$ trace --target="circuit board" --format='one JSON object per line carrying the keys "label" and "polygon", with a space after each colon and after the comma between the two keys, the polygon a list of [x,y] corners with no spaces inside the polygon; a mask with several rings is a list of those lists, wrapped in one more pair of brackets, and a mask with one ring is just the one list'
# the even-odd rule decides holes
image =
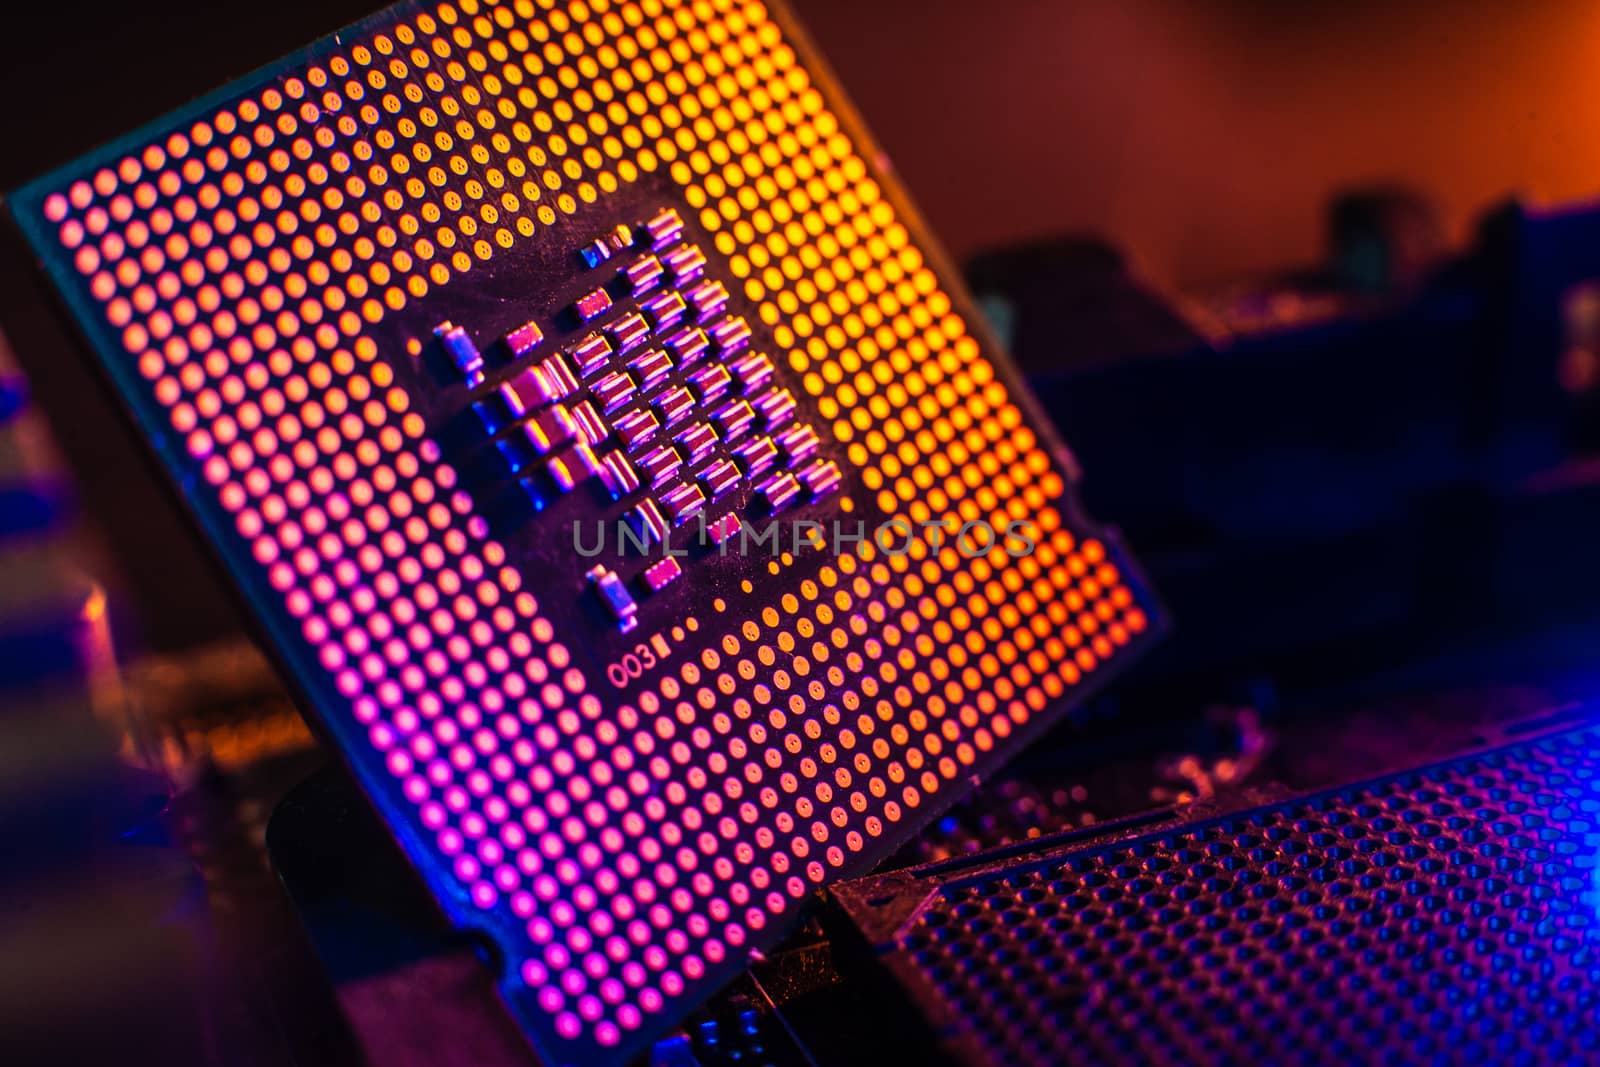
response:
{"label": "circuit board", "polygon": [[134,420],[249,603],[316,724],[334,742],[451,920],[495,946],[503,998],[545,1063],[609,1062],[631,1056],[790,926],[819,885],[865,874],[957,796],[1097,687],[1153,638],[1159,614],[1120,543],[1078,511],[1073,463],[991,341],[876,150],[787,13],[735,0],[395,6],[16,192],[8,207]]}
{"label": "circuit board", "polygon": [[1244,795],[1151,813],[1014,847],[846,883],[833,889],[848,936],[869,946],[863,956],[893,976],[878,1014],[928,1046],[908,1056],[980,1067],[1126,1063],[1183,1064],[1406,1062],[1560,1064],[1592,1060],[1600,1038],[1594,1019],[1594,794],[1600,767],[1590,712],[1575,708],[1499,728],[1458,757],[1362,782],[1258,805]]}

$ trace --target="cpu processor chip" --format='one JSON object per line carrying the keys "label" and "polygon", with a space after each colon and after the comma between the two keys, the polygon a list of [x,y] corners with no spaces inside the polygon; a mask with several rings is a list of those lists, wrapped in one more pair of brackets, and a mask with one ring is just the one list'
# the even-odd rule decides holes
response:
{"label": "cpu processor chip", "polygon": [[1152,639],[1157,611],[1119,542],[1079,512],[1073,463],[984,329],[875,148],[790,18],[773,4],[737,0],[460,3],[393,7],[16,192],[8,207],[125,405],[258,617],[290,679],[452,921],[495,944],[504,1001],[547,1064],[605,1062],[634,1054],[785,931],[820,885],[868,872],[937,812],[1097,687]]}

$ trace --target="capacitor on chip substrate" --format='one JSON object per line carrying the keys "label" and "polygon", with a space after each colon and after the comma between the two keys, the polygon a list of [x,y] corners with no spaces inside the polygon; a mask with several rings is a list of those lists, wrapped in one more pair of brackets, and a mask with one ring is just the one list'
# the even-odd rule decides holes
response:
{"label": "capacitor on chip substrate", "polygon": [[728,291],[720,281],[712,280],[705,280],[691,287],[685,294],[689,305],[693,307],[697,320],[705,321],[715,317],[726,309],[730,299]]}
{"label": "capacitor on chip substrate", "polygon": [[665,274],[665,269],[656,255],[646,255],[623,269],[623,274],[629,284],[631,293],[635,296],[640,296],[653,290],[659,286]]}
{"label": "capacitor on chip substrate", "polygon": [[572,305],[573,311],[581,322],[590,322],[598,318],[612,307],[612,302],[608,293],[602,288],[597,288],[578,298]]}
{"label": "capacitor on chip substrate", "polygon": [[754,477],[772,469],[778,458],[778,450],[771,439],[763,436],[754,438],[742,444],[735,449],[735,454],[747,477]]}
{"label": "capacitor on chip substrate", "polygon": [[597,268],[610,259],[614,249],[606,238],[599,238],[582,247],[579,254],[581,259],[585,266],[591,269]]}
{"label": "capacitor on chip substrate", "polygon": [[537,322],[531,321],[506,334],[503,343],[507,353],[512,360],[518,360],[527,357],[540,345],[544,338],[543,331]]}
{"label": "capacitor on chip substrate", "polygon": [[540,413],[523,424],[524,432],[529,441],[543,455],[579,438],[579,430],[569,411],[559,404]]}
{"label": "capacitor on chip substrate", "polygon": [[727,368],[719,364],[712,364],[700,368],[688,375],[687,382],[700,404],[707,405],[721,398],[728,391],[732,378]]}
{"label": "capacitor on chip substrate", "polygon": [[764,428],[771,430],[784,425],[793,418],[797,409],[797,400],[789,390],[781,388],[773,388],[752,400],[752,405],[760,417]]}
{"label": "capacitor on chip substrate", "polygon": [[684,222],[675,209],[667,207],[661,209],[645,223],[645,229],[654,248],[659,250],[675,243],[684,235]]}
{"label": "capacitor on chip substrate", "polygon": [[662,494],[660,501],[670,520],[674,526],[682,526],[697,516],[705,504],[705,495],[695,484],[684,482],[673,487]]}
{"label": "capacitor on chip substrate", "polygon": [[641,582],[650,594],[658,593],[681,576],[682,569],[676,558],[668,556],[652,564],[644,570],[641,576]]}
{"label": "capacitor on chip substrate", "polygon": [[532,366],[526,368],[504,384],[503,388],[511,392],[524,411],[539,410],[566,395],[566,391],[542,366]]}
{"label": "capacitor on chip substrate", "polygon": [[711,454],[719,440],[715,432],[707,423],[694,423],[676,435],[675,441],[686,462],[696,464]]}
{"label": "capacitor on chip substrate", "polygon": [[698,247],[691,245],[682,245],[661,255],[660,259],[668,274],[675,284],[682,286],[701,277],[706,269],[706,259],[704,254]]}
{"label": "capacitor on chip substrate", "polygon": [[628,312],[605,327],[604,331],[618,355],[626,355],[645,342],[651,332],[649,324],[641,315],[635,312]]}
{"label": "capacitor on chip substrate", "polygon": [[652,412],[643,408],[623,414],[613,424],[613,429],[625,448],[631,451],[651,440],[660,428],[660,422]]}
{"label": "capacitor on chip substrate", "polygon": [[725,404],[712,413],[711,420],[723,441],[729,443],[738,441],[753,425],[756,417],[754,410],[748,402],[742,399],[735,399]]}
{"label": "capacitor on chip substrate", "polygon": [[637,457],[635,461],[638,471],[654,485],[658,487],[669,482],[675,477],[683,462],[681,457],[675,449],[666,445],[661,445]]}
{"label": "capacitor on chip substrate", "polygon": [[733,377],[738,383],[741,392],[750,393],[757,391],[769,383],[775,374],[775,366],[769,357],[762,353],[754,352],[739,357],[727,365]]}
{"label": "capacitor on chip substrate", "polygon": [[674,325],[684,317],[688,307],[683,295],[675,291],[665,291],[651,296],[640,302],[640,309],[656,331],[662,331]]}
{"label": "capacitor on chip substrate", "polygon": [[797,477],[814,499],[824,497],[838,488],[842,480],[842,473],[837,464],[830,460],[816,460],[799,470]]}
{"label": "capacitor on chip substrate", "polygon": [[775,435],[773,439],[788,464],[794,465],[814,455],[820,449],[820,440],[814,429],[809,426],[796,424]]}
{"label": "capacitor on chip substrate", "polygon": [[672,368],[672,360],[666,352],[657,348],[647,348],[630,360],[628,366],[638,382],[640,390],[647,392],[653,389],[667,378]]}
{"label": "capacitor on chip substrate", "polygon": [[726,544],[743,529],[741,521],[735,513],[729,512],[712,521],[706,525],[704,539],[707,544],[720,547]]}
{"label": "capacitor on chip substrate", "polygon": [[597,473],[599,465],[589,447],[581,441],[575,441],[568,447],[552,456],[546,464],[546,473],[561,492],[568,492]]}
{"label": "capacitor on chip substrate", "polygon": [[596,566],[587,572],[587,577],[595,590],[601,604],[617,625],[621,632],[631,632],[637,625],[638,605],[622,580],[613,570],[604,566]]}
{"label": "capacitor on chip substrate", "polygon": [[450,365],[461,379],[470,384],[475,385],[483,379],[483,356],[465,329],[446,320],[435,327],[434,334]]}
{"label": "capacitor on chip substrate", "polygon": [[772,475],[757,486],[757,492],[762,497],[770,511],[775,513],[782,510],[795,501],[801,492],[801,485],[793,475],[787,472],[781,472]]}
{"label": "capacitor on chip substrate", "polygon": [[697,480],[705,489],[711,500],[719,500],[738,487],[742,476],[737,466],[730,460],[723,458],[717,458],[700,470],[696,476]]}
{"label": "capacitor on chip substrate", "polygon": [[709,349],[710,341],[706,333],[701,328],[692,326],[683,329],[665,338],[665,345],[675,358],[681,367],[689,367],[701,358]]}
{"label": "capacitor on chip substrate", "polygon": [[602,459],[598,473],[599,479],[614,500],[619,500],[639,489],[641,482],[638,474],[626,455],[620,452],[614,451],[606,454]]}
{"label": "capacitor on chip substrate", "polygon": [[598,380],[591,388],[594,398],[599,401],[602,410],[609,414],[626,404],[637,393],[637,385],[633,378],[625,372],[613,372]]}
{"label": "capacitor on chip substrate", "polygon": [[752,337],[752,329],[742,317],[731,316],[723,319],[712,326],[707,332],[718,352],[724,356],[739,352],[749,345]]}
{"label": "capacitor on chip substrate", "polygon": [[664,426],[672,427],[690,414],[694,408],[694,400],[692,394],[682,386],[672,385],[660,391],[651,403],[659,415]]}
{"label": "capacitor on chip substrate", "polygon": [[670,528],[655,501],[647,498],[626,513],[623,519],[641,542],[647,545],[664,542]]}
{"label": "capacitor on chip substrate", "polygon": [[613,354],[613,349],[605,337],[598,333],[590,333],[571,346],[569,353],[583,378],[590,378],[607,367]]}
{"label": "capacitor on chip substrate", "polygon": [[571,409],[573,421],[577,424],[580,435],[591,448],[596,448],[610,436],[610,430],[604,420],[590,400],[583,400]]}

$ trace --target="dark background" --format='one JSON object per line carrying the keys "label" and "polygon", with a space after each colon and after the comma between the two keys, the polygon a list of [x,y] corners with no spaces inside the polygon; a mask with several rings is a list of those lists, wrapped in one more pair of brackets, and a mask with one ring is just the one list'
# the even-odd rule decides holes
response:
{"label": "dark background", "polygon": [[[1380,181],[1403,181],[1433,199],[1450,240],[1463,245],[1487,207],[1513,191],[1562,202],[1600,193],[1600,6],[1583,3],[1282,4],[1236,0],[1128,0],[1124,2],[795,0],[800,13],[931,222],[958,260],[1010,242],[1063,233],[1094,234],[1120,248],[1143,274],[1168,290],[1187,290],[1316,261],[1322,253],[1325,204],[1340,188]],[[282,0],[254,3],[147,0],[141,3],[35,4],[9,15],[0,44],[0,189],[12,187],[373,10],[367,0]],[[132,581],[133,595],[112,598],[122,615],[142,615],[143,626],[123,628],[124,642],[161,649],[191,645],[237,628],[237,616],[184,527],[152,503],[155,485],[88,371],[63,341],[35,330],[17,314],[49,302],[23,271],[0,275],[0,322],[47,410],[57,414],[59,439],[110,536],[113,557]],[[1140,480],[1102,462],[1088,465],[1089,491]],[[1080,448],[1093,437],[1068,426]]]}
{"label": "dark background", "polygon": [[[1337,188],[1376,179],[1404,180],[1434,197],[1458,237],[1491,201],[1516,189],[1561,201],[1600,194],[1600,7],[1582,0],[1275,3],[1262,0],[1028,0],[794,0],[794,5],[950,249],[960,258],[995,244],[1062,230],[1097,230],[1125,247],[1160,281],[1191,285],[1310,259],[1320,251],[1322,205]],[[146,1],[12,5],[0,37],[0,188],[7,188],[376,9],[364,0],[265,0],[257,2]]]}

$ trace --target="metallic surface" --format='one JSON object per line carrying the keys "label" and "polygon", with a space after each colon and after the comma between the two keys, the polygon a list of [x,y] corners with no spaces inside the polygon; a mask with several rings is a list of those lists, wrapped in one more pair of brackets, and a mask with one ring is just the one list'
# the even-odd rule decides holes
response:
{"label": "metallic surface", "polygon": [[1344,788],[1226,814],[1162,814],[1011,851],[836,886],[836,897],[947,1054],[967,1064],[1346,1062],[1576,1062],[1597,1056],[1596,845],[1600,838],[1600,733],[1569,722],[1446,762]]}

